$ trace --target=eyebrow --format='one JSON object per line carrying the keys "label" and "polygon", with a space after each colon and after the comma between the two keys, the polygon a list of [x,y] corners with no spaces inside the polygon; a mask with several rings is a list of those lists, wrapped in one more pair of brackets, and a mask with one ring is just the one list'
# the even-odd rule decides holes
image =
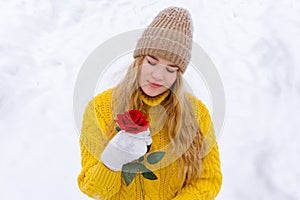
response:
{"label": "eyebrow", "polygon": [[[172,67],[179,68],[177,65],[168,64],[168,66]],[[157,61],[159,61],[159,59],[153,56],[149,55],[148,56],[156,60]]]}

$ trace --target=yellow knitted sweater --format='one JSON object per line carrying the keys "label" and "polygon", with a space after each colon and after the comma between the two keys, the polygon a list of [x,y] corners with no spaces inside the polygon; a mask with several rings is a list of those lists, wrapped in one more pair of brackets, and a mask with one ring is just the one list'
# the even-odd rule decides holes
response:
{"label": "yellow knitted sweater", "polygon": [[[202,173],[200,178],[187,184],[184,183],[184,178],[179,179],[177,161],[154,172],[158,179],[156,180],[149,180],[138,174],[127,187],[122,177],[121,172],[110,171],[99,159],[102,151],[105,148],[103,142],[106,138],[105,133],[106,128],[112,119],[111,100],[112,102],[112,88],[98,95],[94,99],[90,101],[85,111],[82,127],[80,144],[82,161],[81,160],[82,170],[78,177],[78,184],[81,191],[90,197],[96,199],[119,200],[138,200],[142,199],[142,193],[141,186],[142,184],[144,197],[147,200],[151,199],[156,200],[207,200],[214,199],[219,192],[222,182],[222,175],[220,167],[220,163],[218,147],[214,140],[209,143],[213,144],[211,151],[203,158],[202,165]],[[196,101],[191,101],[193,109],[198,105],[199,114],[194,116],[199,116],[197,120],[204,135],[215,139],[211,119],[207,109],[201,101],[192,96],[189,97]],[[151,152],[158,150],[163,146],[167,145],[168,141],[164,128],[159,133],[153,136],[153,140],[151,148]],[[157,98],[150,98],[143,95],[140,97],[147,105],[152,106],[158,104],[167,96],[163,95]]]}

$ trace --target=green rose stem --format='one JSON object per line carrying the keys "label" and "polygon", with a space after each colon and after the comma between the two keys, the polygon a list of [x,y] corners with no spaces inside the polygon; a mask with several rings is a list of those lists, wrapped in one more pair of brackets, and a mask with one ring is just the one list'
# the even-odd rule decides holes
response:
{"label": "green rose stem", "polygon": [[145,200],[145,195],[144,197],[145,193],[144,195],[144,189],[141,176],[141,173],[139,173],[139,179],[141,190],[142,195],[142,199]]}

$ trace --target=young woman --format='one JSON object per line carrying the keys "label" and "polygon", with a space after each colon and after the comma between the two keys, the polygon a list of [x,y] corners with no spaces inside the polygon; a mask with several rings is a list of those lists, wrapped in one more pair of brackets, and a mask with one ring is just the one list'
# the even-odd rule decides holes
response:
{"label": "young woman", "polygon": [[[192,24],[191,17],[188,11],[182,8],[171,7],[162,10],[145,30],[142,36],[137,43],[134,53],[134,60],[122,81],[113,88],[105,91],[95,97],[88,103],[84,116],[80,142],[82,161],[82,170],[78,178],[78,185],[82,192],[95,199],[161,199],[165,200],[174,199],[194,200],[205,199],[215,199],[221,187],[222,179],[218,147],[215,138],[213,126],[209,112],[201,101],[185,90],[182,76],[186,69],[191,58],[192,34]],[[119,124],[115,122],[119,115],[129,110],[138,110],[144,113],[149,123],[149,127],[134,134],[125,130],[115,129]]]}

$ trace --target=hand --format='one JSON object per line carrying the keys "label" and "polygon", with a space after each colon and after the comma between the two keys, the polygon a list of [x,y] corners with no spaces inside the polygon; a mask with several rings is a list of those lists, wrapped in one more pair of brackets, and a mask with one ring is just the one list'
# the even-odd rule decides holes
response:
{"label": "hand", "polygon": [[148,128],[147,130],[136,134],[129,133],[123,130],[119,131],[108,144],[101,155],[101,159],[104,165],[105,165],[109,168],[114,171],[120,171],[123,165],[127,163],[131,162],[137,159],[146,154],[148,144],[149,146],[152,142],[152,138],[150,136],[150,132]]}

